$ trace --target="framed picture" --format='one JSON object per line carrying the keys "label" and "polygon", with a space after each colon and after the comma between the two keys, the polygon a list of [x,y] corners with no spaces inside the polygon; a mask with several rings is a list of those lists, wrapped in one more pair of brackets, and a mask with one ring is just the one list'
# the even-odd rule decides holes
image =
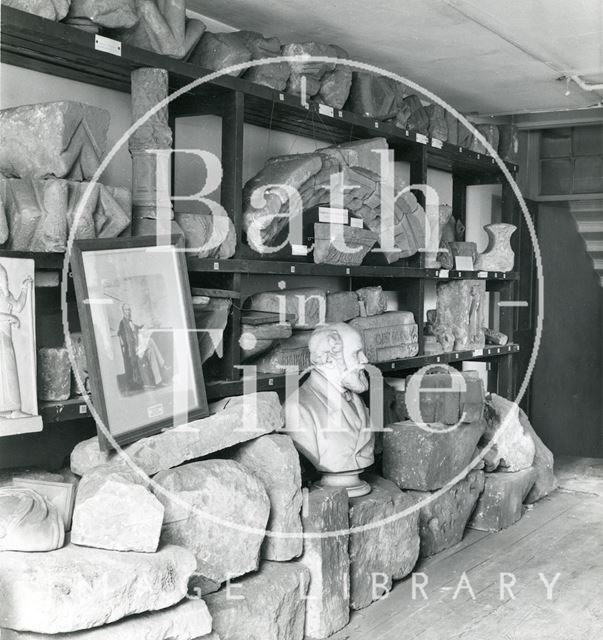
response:
{"label": "framed picture", "polygon": [[[207,416],[208,410],[187,270],[182,237],[174,236],[167,242],[158,246],[157,237],[81,240],[75,243],[71,261],[80,320],[86,355],[93,404],[111,437],[121,446],[158,432],[165,428]],[[100,447],[106,450],[115,447],[97,424]]]}
{"label": "framed picture", "polygon": [[71,523],[75,499],[75,486],[67,482],[60,482],[36,480],[25,478],[13,478],[13,486],[29,488],[35,491],[44,497],[50,502],[55,505],[64,522],[65,531],[71,530]]}

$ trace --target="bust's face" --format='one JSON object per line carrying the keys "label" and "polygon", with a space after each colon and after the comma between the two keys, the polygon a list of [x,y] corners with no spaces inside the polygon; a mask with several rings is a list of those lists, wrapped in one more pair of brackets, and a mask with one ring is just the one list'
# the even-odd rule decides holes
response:
{"label": "bust's face", "polygon": [[368,361],[363,349],[364,347],[360,334],[353,329],[349,334],[343,336],[343,361],[345,368],[341,373],[340,383],[345,388],[355,393],[362,393],[368,390],[369,386],[368,378],[364,368]]}

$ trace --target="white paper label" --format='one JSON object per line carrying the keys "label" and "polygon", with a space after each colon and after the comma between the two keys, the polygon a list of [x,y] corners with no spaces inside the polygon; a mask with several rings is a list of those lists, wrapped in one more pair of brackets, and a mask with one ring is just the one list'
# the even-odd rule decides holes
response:
{"label": "white paper label", "polygon": [[325,104],[319,104],[318,109],[319,113],[326,116],[333,117],[334,115],[334,108],[329,106]]}
{"label": "white paper label", "polygon": [[95,50],[102,51],[117,56],[121,56],[121,42],[104,36],[99,35],[95,35]]}
{"label": "white paper label", "polygon": [[473,260],[471,256],[455,256],[455,266],[457,270],[462,271],[472,271],[474,267]]}
{"label": "white paper label", "polygon": [[423,134],[417,133],[416,135],[415,133],[416,139],[416,141],[421,144],[427,144],[428,142],[428,138],[427,136]]}
{"label": "white paper label", "polygon": [[87,404],[86,406],[85,404],[79,406],[79,414],[87,414],[88,410]]}
{"label": "white paper label", "polygon": [[439,278],[448,278],[449,276],[449,270],[441,269],[438,274]]}
{"label": "white paper label", "polygon": [[343,209],[327,207],[319,207],[319,222],[325,223],[344,224],[342,225],[348,224],[348,209]]}
{"label": "white paper label", "polygon": [[482,349],[477,349],[473,351],[473,357],[476,357],[483,356],[484,352],[484,350]]}
{"label": "white paper label", "polygon": [[308,253],[308,247],[305,245],[299,245],[293,244],[291,245],[292,255],[302,256],[306,256]]}
{"label": "white paper label", "polygon": [[480,271],[477,273],[477,277],[480,278],[487,278],[488,276],[488,272],[482,271]]}
{"label": "white paper label", "polygon": [[279,94],[279,99],[280,101],[284,101],[285,98],[284,94],[280,93]]}
{"label": "white paper label", "polygon": [[442,149],[443,147],[443,141],[439,140],[440,139],[433,138],[431,141],[432,146],[435,148]]}
{"label": "white paper label", "polygon": [[349,221],[351,227],[359,228],[363,228],[363,220],[359,218],[357,218],[351,217]]}

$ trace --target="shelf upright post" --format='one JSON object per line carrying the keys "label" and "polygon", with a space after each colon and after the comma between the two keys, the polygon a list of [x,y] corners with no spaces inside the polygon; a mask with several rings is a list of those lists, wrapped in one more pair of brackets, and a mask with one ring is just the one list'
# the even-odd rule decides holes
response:
{"label": "shelf upright post", "polygon": [[466,225],[466,210],[467,188],[467,183],[465,179],[457,173],[453,173],[452,180],[453,184],[452,195],[453,202],[452,203],[453,214],[456,220],[460,220],[465,227]]}
{"label": "shelf upright post", "polygon": [[[428,156],[426,145],[420,145],[413,154],[413,158],[410,161],[410,181],[411,185],[427,185]],[[425,192],[417,190],[413,192],[422,208],[425,208],[426,204]],[[420,268],[425,268],[426,262],[426,254],[422,251],[418,257],[418,262],[417,266]],[[420,336],[420,341],[422,345],[422,336]],[[423,300],[421,297],[421,304]],[[422,247],[425,249],[428,247]]]}

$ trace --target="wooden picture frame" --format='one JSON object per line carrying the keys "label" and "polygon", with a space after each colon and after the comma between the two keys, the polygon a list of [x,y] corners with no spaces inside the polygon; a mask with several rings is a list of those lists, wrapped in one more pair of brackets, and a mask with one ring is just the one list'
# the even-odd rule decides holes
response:
{"label": "wooden picture frame", "polygon": [[[183,239],[179,234],[163,239],[155,236],[75,241],[71,261],[78,309],[89,371],[92,402],[105,427],[117,445],[123,446],[172,426],[185,423],[209,415],[193,310]],[[104,451],[116,448],[97,421],[98,442]]]}

